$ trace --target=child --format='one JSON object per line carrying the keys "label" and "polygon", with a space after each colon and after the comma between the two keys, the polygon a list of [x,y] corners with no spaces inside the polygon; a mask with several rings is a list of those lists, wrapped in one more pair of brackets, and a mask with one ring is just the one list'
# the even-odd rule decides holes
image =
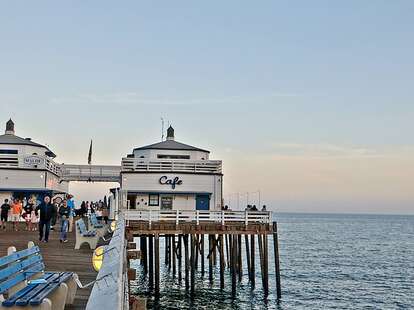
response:
{"label": "child", "polygon": [[37,230],[38,218],[36,214],[36,212],[34,209],[31,213],[31,217],[30,215],[32,226],[32,231],[36,231]]}

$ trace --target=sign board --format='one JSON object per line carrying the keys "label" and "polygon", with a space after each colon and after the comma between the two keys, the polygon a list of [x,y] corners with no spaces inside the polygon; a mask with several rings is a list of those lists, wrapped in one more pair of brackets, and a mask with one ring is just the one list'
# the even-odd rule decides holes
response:
{"label": "sign board", "polygon": [[174,190],[177,185],[182,185],[183,183],[183,181],[177,177],[173,178],[175,179],[168,179],[168,177],[167,176],[163,176],[159,179],[159,183],[162,185],[170,185]]}
{"label": "sign board", "polygon": [[34,155],[30,156],[24,157],[24,165],[27,166],[32,167],[45,164],[44,163],[44,159],[41,157]]}

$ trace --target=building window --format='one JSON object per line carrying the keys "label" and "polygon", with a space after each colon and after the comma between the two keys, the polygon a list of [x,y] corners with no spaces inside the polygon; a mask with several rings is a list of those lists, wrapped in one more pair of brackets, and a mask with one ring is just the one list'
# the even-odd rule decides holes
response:
{"label": "building window", "polygon": [[157,154],[157,158],[160,159],[190,159],[190,155],[171,155],[161,154]]}
{"label": "building window", "polygon": [[18,150],[2,149],[0,149],[0,154],[18,154]]}
{"label": "building window", "polygon": [[157,194],[150,194],[149,197],[149,205],[152,206],[158,206],[159,204],[159,195]]}

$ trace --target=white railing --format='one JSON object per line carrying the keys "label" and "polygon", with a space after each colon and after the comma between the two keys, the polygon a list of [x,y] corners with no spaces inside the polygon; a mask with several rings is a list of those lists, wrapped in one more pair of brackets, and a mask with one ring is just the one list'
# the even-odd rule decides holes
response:
{"label": "white railing", "polygon": [[118,182],[120,179],[121,166],[99,165],[75,165],[61,164],[60,167],[62,174],[62,179],[69,181],[107,181]]}
{"label": "white railing", "polygon": [[199,160],[195,161],[191,160],[145,160],[138,158],[122,158],[122,171],[141,171],[180,172],[207,173],[222,173],[222,161],[216,160]]}
{"label": "white railing", "polygon": [[55,162],[50,158],[46,156],[34,155],[30,155],[24,156],[20,155],[8,154],[0,154],[0,167],[9,168],[9,167],[13,168],[28,169],[45,169],[58,175],[60,175],[60,165]]}
{"label": "white railing", "polygon": [[257,223],[268,224],[272,222],[272,215],[270,211],[263,212],[257,211],[206,211],[196,210],[192,211],[176,210],[169,211],[151,210],[125,210],[123,213],[126,220],[131,221],[144,221],[150,224],[154,222],[169,222],[177,224],[192,222],[198,225],[201,223],[220,223],[224,225],[235,222],[239,223],[243,223],[246,225]]}
{"label": "white railing", "polygon": [[126,251],[125,228],[125,222],[121,216],[117,221],[117,227],[113,234],[110,243],[104,247],[102,266],[98,274],[87,304],[86,310],[94,310],[98,309],[103,310],[111,310],[115,309],[120,310],[128,309],[128,292],[126,268]]}

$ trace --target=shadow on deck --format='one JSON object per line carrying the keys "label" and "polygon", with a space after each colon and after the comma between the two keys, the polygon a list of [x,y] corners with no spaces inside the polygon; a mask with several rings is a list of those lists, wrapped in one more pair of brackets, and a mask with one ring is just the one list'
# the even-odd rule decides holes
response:
{"label": "shadow on deck", "polygon": [[[69,243],[59,243],[59,234],[55,231],[51,231],[48,243],[42,243],[38,241],[38,232],[29,232],[24,230],[24,225],[22,222],[19,231],[11,231],[11,224],[9,223],[6,231],[0,230],[0,257],[7,255],[7,247],[14,246],[19,250],[27,249],[27,242],[32,241],[40,247],[41,251],[47,271],[71,271],[77,273],[81,282],[85,284],[91,281],[95,280],[97,274],[94,270],[91,263],[92,257],[92,251],[84,244],[80,250],[74,250],[75,242],[75,232],[68,234]],[[85,309],[92,287],[84,289],[78,289],[74,305],[68,306],[64,309],[70,310],[77,309]]]}

